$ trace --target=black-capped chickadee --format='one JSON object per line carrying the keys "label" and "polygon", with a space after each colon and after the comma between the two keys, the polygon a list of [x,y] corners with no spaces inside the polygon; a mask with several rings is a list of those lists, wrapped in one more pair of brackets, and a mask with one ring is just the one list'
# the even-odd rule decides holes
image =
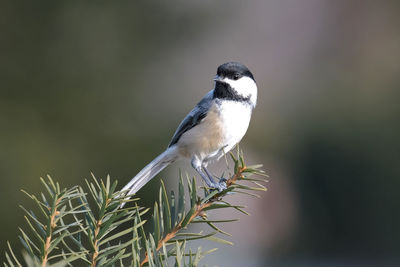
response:
{"label": "black-capped chickadee", "polygon": [[177,129],[167,149],[141,170],[122,190],[127,192],[127,195],[135,193],[167,166],[179,159],[184,158],[190,159],[192,167],[196,170],[205,182],[208,187],[217,189],[221,191],[227,188],[224,178],[216,182],[206,167],[211,161],[220,159],[223,155],[229,151],[240,141],[247,131],[253,109],[256,105],[257,95],[257,87],[253,76],[249,69],[241,63],[235,62],[230,62],[218,66],[214,89],[207,93],[205,96],[183,120]]}

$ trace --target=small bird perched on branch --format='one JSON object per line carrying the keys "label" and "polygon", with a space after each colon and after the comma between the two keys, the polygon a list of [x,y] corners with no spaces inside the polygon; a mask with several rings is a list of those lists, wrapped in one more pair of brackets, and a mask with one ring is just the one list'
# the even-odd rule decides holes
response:
{"label": "small bird perched on branch", "polygon": [[247,131],[253,109],[256,105],[257,95],[257,87],[254,77],[248,68],[242,64],[237,62],[229,62],[219,66],[217,70],[217,74],[214,79],[215,83],[214,89],[207,93],[203,98],[185,118],[180,124],[175,133],[167,149],[141,170],[122,190],[127,192],[127,195],[135,193],[161,171],[166,167],[177,160],[183,158],[187,158],[191,160],[191,165],[200,175],[208,187],[217,189],[221,191],[227,188],[224,178],[216,182],[206,167],[211,161],[220,159],[224,154],[228,152],[240,141]]}

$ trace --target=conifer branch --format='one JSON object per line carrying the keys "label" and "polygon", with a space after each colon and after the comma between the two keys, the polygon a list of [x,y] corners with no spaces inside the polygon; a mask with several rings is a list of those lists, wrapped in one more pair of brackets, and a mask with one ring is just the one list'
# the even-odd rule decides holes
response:
{"label": "conifer branch", "polygon": [[[218,208],[231,207],[235,208],[242,212],[241,207],[233,206],[226,202],[224,202],[226,206],[218,206],[217,202],[221,202],[224,196],[225,196],[229,193],[235,192],[235,189],[240,188],[250,190],[259,190],[264,191],[267,189],[254,180],[249,180],[257,184],[257,187],[253,188],[235,184],[240,180],[245,180],[244,174],[247,173],[265,176],[263,172],[257,169],[262,165],[247,167],[245,164],[242,156],[238,152],[238,159],[231,153],[232,160],[234,161],[234,173],[226,182],[227,188],[220,192],[215,190],[210,192],[207,188],[203,199],[197,196],[195,179],[192,180],[192,184],[188,181],[191,198],[192,208],[190,212],[185,216],[168,232],[158,241],[156,251],[158,251],[174,238],[175,238],[180,231],[185,228],[191,223],[196,222],[205,222],[216,231],[222,233],[226,233],[218,228],[211,222],[207,220],[206,211],[210,209]],[[139,266],[144,266],[149,260],[150,255],[146,253],[144,258]],[[200,235],[191,239],[206,238],[211,236],[215,233],[208,235]],[[165,195],[165,188],[163,182],[162,185],[160,195]],[[168,202],[165,198],[160,197],[159,203]],[[194,221],[197,217],[202,218],[202,220]],[[235,221],[233,220],[225,220],[225,222],[230,221]],[[247,192],[238,192],[247,194]]]}
{"label": "conifer branch", "polygon": [[[167,266],[167,259],[174,257],[176,266],[195,267],[206,254],[217,250],[202,251],[200,246],[196,251],[186,250],[186,244],[192,240],[207,239],[226,244],[233,244],[215,235],[219,233],[229,235],[219,227],[217,223],[237,221],[235,219],[209,220],[206,213],[210,210],[232,208],[245,214],[244,207],[231,204],[223,199],[226,195],[234,193],[256,196],[252,191],[263,191],[267,189],[259,182],[265,182],[264,173],[259,169],[261,165],[249,166],[245,165],[243,157],[239,152],[236,157],[231,153],[235,168],[226,183],[227,188],[220,192],[203,186],[204,193],[200,194],[194,177],[187,180],[188,191],[185,191],[182,175],[179,180],[178,194],[168,194],[162,181],[159,193],[159,200],[155,203],[152,215],[153,231],[145,231],[143,226],[148,222],[141,217],[150,210],[136,205],[120,208],[122,203],[138,201],[135,199],[127,200],[123,192],[116,191],[117,181],[111,182],[110,176],[104,181],[93,177],[92,182],[86,181],[87,189],[77,186],[67,189],[63,189],[49,177],[41,180],[46,193],[41,193],[39,197],[25,192],[36,204],[40,216],[21,207],[26,214],[25,219],[28,225],[28,231],[20,229],[21,233],[20,240],[25,250],[23,261],[14,253],[9,242],[4,266],[28,266],[47,267],[55,265],[60,266],[82,264],[93,267],[102,266],[124,266],[128,264],[133,267],[152,266]],[[203,223],[211,228],[212,232],[192,233],[185,231],[191,223]],[[185,204],[186,198],[190,204],[190,209]],[[261,178],[255,178],[251,176],[260,174]],[[123,225],[129,223],[128,227]]]}

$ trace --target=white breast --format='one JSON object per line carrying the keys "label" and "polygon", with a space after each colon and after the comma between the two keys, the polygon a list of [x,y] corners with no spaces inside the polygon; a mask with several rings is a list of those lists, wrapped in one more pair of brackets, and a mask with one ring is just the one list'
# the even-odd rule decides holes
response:
{"label": "white breast", "polygon": [[246,132],[248,128],[251,116],[252,109],[250,105],[241,102],[233,101],[221,101],[219,108],[220,115],[223,134],[224,151],[225,153],[229,151],[242,139]]}
{"label": "white breast", "polygon": [[209,110],[207,115],[202,122],[183,134],[177,144],[180,154],[185,157],[190,158],[196,156],[201,159],[207,159],[218,158],[232,149],[242,138],[246,133],[249,123],[252,109],[250,105],[234,101],[218,100],[220,101],[215,101]]}

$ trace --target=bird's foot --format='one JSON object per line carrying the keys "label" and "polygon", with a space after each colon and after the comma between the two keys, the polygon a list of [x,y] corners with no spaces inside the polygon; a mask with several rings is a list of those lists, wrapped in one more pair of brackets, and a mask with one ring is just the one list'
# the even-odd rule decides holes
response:
{"label": "bird's foot", "polygon": [[223,192],[222,191],[227,189],[227,186],[226,181],[228,181],[224,178],[222,178],[218,181],[220,182],[214,183],[213,188],[218,190],[219,192]]}

